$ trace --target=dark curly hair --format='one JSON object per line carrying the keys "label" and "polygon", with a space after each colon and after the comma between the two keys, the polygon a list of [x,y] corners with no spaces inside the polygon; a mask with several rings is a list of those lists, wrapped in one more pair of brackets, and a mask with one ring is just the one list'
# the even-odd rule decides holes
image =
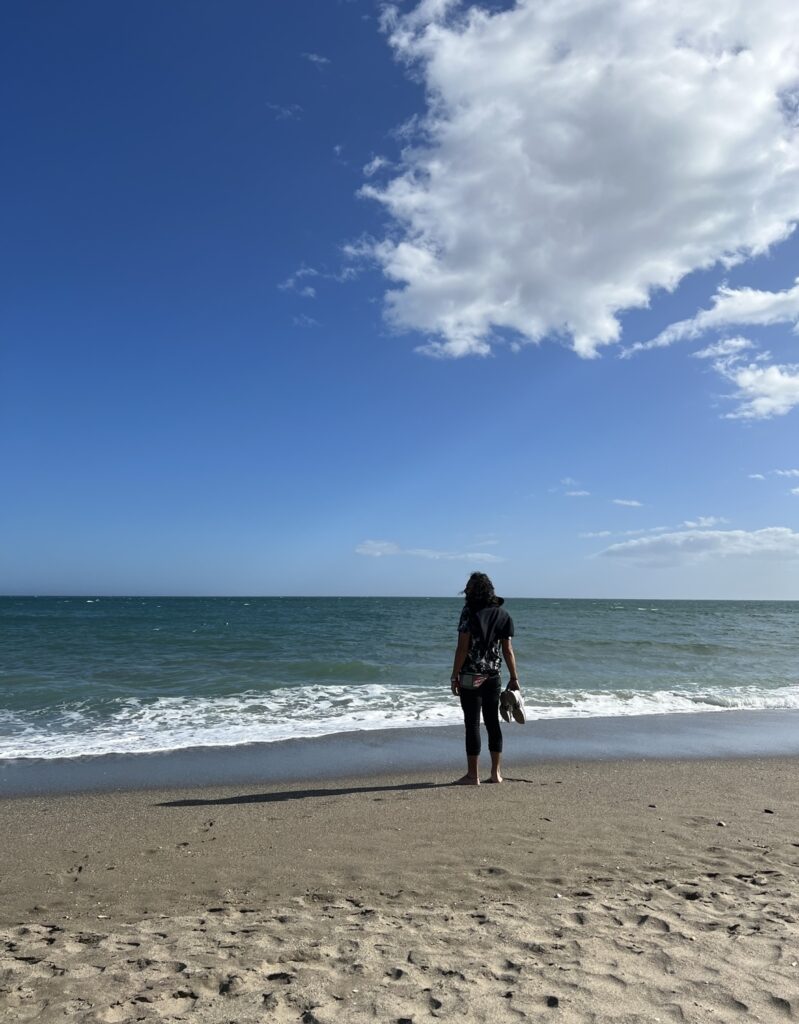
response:
{"label": "dark curly hair", "polygon": [[479,611],[484,608],[502,603],[502,599],[496,596],[492,580],[484,573],[474,571],[469,578],[463,592],[465,596],[467,605],[471,611]]}

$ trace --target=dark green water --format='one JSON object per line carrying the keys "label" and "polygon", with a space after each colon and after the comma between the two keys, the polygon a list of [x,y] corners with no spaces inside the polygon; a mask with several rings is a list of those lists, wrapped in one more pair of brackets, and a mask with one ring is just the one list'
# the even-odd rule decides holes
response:
{"label": "dark green water", "polygon": [[[368,729],[447,724],[460,720],[459,706],[449,695],[448,682],[460,603],[450,599],[212,598],[0,598],[0,757],[58,757],[227,745]],[[508,600],[507,606],[516,624],[515,644],[528,708],[533,717],[594,717],[708,710],[799,708],[799,602],[696,602]]]}

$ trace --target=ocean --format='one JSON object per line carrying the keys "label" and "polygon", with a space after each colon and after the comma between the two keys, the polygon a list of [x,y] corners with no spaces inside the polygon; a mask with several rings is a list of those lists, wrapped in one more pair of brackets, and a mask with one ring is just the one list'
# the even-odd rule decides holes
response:
{"label": "ocean", "polygon": [[[363,730],[433,727],[461,722],[461,713],[448,684],[461,602],[455,599],[377,598],[10,598],[0,598],[0,759],[50,759],[240,745]],[[508,599],[507,607],[516,625],[514,645],[528,712],[531,719],[604,717],[710,711],[799,709],[799,602],[754,602],[563,600]]]}

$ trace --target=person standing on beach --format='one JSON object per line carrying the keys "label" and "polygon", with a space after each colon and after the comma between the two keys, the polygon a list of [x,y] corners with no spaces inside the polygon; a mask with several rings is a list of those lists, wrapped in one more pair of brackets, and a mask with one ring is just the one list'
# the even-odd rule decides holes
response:
{"label": "person standing on beach", "polygon": [[[514,633],[513,620],[503,607],[504,600],[495,594],[493,583],[485,573],[474,572],[464,588],[465,602],[458,625],[458,638],[451,679],[452,694],[459,696],[464,716],[467,763],[467,773],[456,782],[465,785],[480,785],[478,762],[481,749],[480,720],[481,711],[488,735],[488,746],[491,758],[490,783],[502,783],[501,758],[503,740],[499,719],[501,690],[500,670],[503,658],[510,672],[508,692],[515,695],[507,700],[517,721],[524,722],[524,714],[514,653],[511,640]],[[507,718],[507,711],[503,711],[503,717]]]}

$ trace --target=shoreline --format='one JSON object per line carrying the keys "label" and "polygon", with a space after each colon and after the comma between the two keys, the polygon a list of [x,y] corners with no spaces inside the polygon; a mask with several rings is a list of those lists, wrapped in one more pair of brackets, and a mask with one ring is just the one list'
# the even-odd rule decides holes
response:
{"label": "shoreline", "polygon": [[[399,772],[457,771],[463,759],[463,734],[461,725],[344,732],[320,737],[223,747],[187,748],[164,753],[114,754],[66,759],[0,761],[0,800],[35,795],[145,790],[337,779],[355,775],[379,777]],[[504,725],[506,765],[574,761],[673,759],[683,760],[782,757],[799,756],[799,710],[726,711],[632,716],[528,720],[524,726]]]}

